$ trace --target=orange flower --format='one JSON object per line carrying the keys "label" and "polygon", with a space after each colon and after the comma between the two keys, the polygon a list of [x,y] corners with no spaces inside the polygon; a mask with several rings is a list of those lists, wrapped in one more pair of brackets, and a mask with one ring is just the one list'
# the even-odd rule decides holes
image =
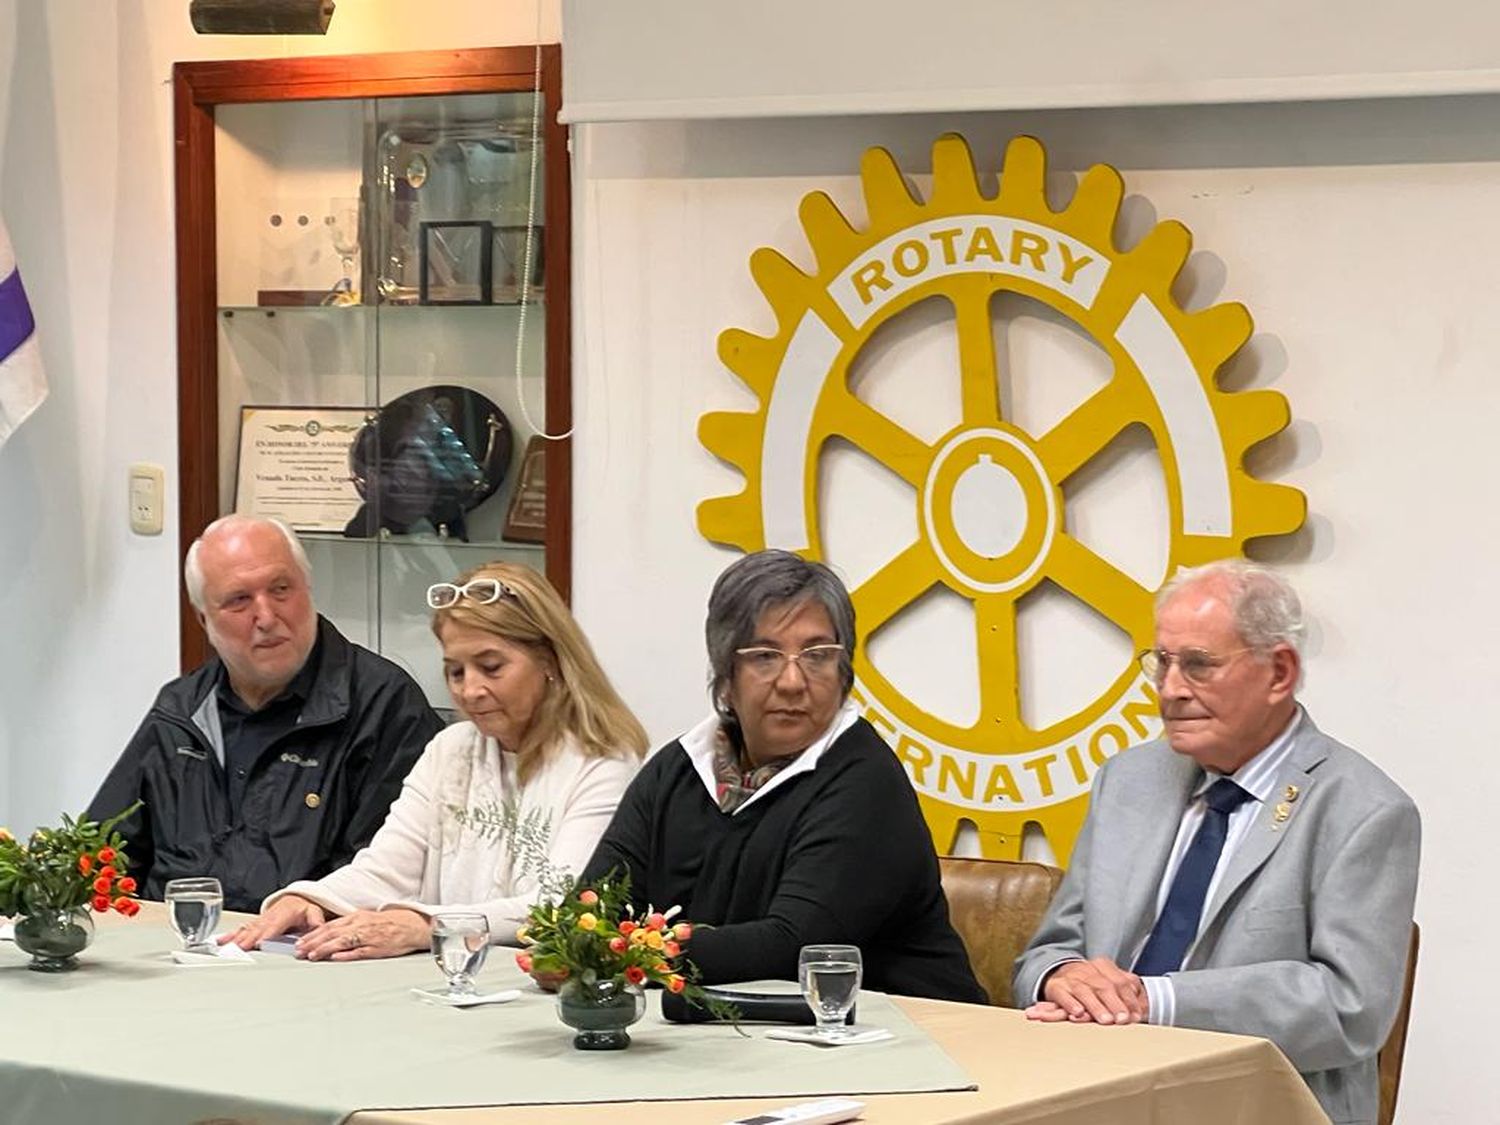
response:
{"label": "orange flower", "polygon": [[96,912],[103,913],[107,912],[110,907],[110,901],[107,895],[100,894],[92,897],[91,902],[92,909]]}
{"label": "orange flower", "polygon": [[127,876],[119,880],[117,885],[117,889],[124,894],[133,894],[137,888],[137,881],[132,877]]}
{"label": "orange flower", "polygon": [[118,873],[114,867],[107,865],[100,869],[99,876],[106,879],[113,880],[117,877]]}
{"label": "orange flower", "polygon": [[579,894],[579,902],[584,905],[592,906],[598,903],[599,897],[596,892],[591,889],[586,889]]}
{"label": "orange flower", "polygon": [[131,899],[122,896],[116,898],[113,903],[114,910],[122,914],[127,914],[132,901]]}
{"label": "orange flower", "polygon": [[622,954],[627,950],[628,946],[627,940],[623,937],[617,936],[610,939],[608,945],[610,950],[617,954]]}
{"label": "orange flower", "polygon": [[78,868],[81,875],[88,876],[93,867],[93,857],[87,854],[78,857]]}
{"label": "orange flower", "polygon": [[101,875],[93,881],[92,885],[95,892],[100,895],[107,895],[111,891],[112,885],[112,879]]}
{"label": "orange flower", "polygon": [[670,957],[675,957],[679,955],[681,951],[680,945],[674,941],[668,940],[663,943],[663,951]]}
{"label": "orange flower", "polygon": [[654,931],[661,931],[665,926],[665,918],[661,913],[657,912],[649,915],[645,923],[648,928]]}
{"label": "orange flower", "polygon": [[672,993],[681,993],[685,987],[685,980],[680,974],[673,974],[666,980],[666,986]]}
{"label": "orange flower", "polygon": [[116,853],[113,848],[106,846],[97,853],[99,861],[106,864],[114,861],[116,857]]}
{"label": "orange flower", "polygon": [[529,973],[532,971],[533,963],[531,955],[523,951],[516,954],[515,959],[518,966],[522,971]]}
{"label": "orange flower", "polygon": [[633,931],[635,931],[638,927],[637,923],[629,919],[620,921],[618,928],[620,934],[628,937]]}
{"label": "orange flower", "polygon": [[631,984],[639,984],[644,981],[646,975],[643,969],[635,965],[626,967],[624,975]]}
{"label": "orange flower", "polygon": [[673,928],[673,933],[676,939],[680,942],[688,941],[691,937],[692,933],[692,927],[689,923],[684,922],[676,924]]}
{"label": "orange flower", "polygon": [[126,917],[133,917],[140,912],[140,903],[133,899],[124,900],[125,905],[122,910]]}

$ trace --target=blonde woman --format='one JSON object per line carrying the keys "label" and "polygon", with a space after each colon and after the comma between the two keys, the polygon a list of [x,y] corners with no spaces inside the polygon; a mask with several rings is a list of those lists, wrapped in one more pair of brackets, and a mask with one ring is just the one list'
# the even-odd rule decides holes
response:
{"label": "blonde woman", "polygon": [[248,949],[275,935],[300,932],[296,954],[311,960],[351,960],[393,956],[429,947],[429,917],[442,909],[486,914],[493,940],[511,945],[537,890],[535,872],[520,870],[509,839],[476,831],[453,812],[508,804],[551,825],[546,847],[552,867],[578,872],[588,859],[645,753],[646,733],[609,682],[572,615],[544,576],[525,566],[494,561],[427,591],[452,703],[465,718],[432,738],[372,842],[347,866],[314,881],[297,881],[265,899],[261,915],[224,938]]}

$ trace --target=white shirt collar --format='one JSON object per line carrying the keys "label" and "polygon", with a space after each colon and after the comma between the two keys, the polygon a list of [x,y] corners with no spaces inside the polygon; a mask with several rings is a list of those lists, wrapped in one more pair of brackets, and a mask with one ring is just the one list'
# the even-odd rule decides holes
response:
{"label": "white shirt collar", "polygon": [[[846,701],[836,714],[830,726],[788,765],[773,776],[738,807],[732,815],[736,815],[789,778],[812,770],[833,742],[859,718],[859,709],[854,703]],[[713,766],[715,739],[722,720],[715,713],[680,737],[679,741],[712,799],[718,804],[717,781]]]}
{"label": "white shirt collar", "polygon": [[1287,726],[1264,748],[1232,774],[1223,775],[1211,770],[1205,770],[1205,775],[1195,790],[1194,797],[1199,797],[1211,784],[1222,776],[1228,776],[1260,803],[1264,803],[1273,792],[1277,775],[1291,751],[1293,740],[1303,717],[1303,709],[1298,704]]}

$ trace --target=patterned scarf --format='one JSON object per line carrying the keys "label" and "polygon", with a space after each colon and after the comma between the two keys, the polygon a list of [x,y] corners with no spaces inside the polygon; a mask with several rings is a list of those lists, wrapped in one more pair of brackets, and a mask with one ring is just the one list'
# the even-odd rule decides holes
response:
{"label": "patterned scarf", "polygon": [[715,791],[720,810],[730,815],[747,801],[752,794],[799,756],[795,755],[774,759],[763,766],[746,769],[739,753],[722,724],[714,734],[713,767],[716,782]]}

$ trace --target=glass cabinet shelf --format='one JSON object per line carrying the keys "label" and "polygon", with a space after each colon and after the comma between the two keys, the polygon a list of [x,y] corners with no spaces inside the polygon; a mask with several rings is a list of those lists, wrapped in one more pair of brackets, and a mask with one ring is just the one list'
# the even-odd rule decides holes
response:
{"label": "glass cabinet shelf", "polygon": [[[558,47],[541,47],[541,87],[535,85],[537,49],[526,47],[321,59],[177,64],[179,257],[180,413],[184,546],[214,517],[234,510],[279,515],[296,529],[313,569],[316,604],[345,635],[406,667],[438,706],[446,703],[425,588],[496,558],[541,570],[568,597],[570,446],[543,440],[542,432],[569,430],[568,325],[565,313],[569,292],[567,131],[557,120],[561,67]],[[206,654],[196,621],[184,614],[183,659],[191,667]]]}

